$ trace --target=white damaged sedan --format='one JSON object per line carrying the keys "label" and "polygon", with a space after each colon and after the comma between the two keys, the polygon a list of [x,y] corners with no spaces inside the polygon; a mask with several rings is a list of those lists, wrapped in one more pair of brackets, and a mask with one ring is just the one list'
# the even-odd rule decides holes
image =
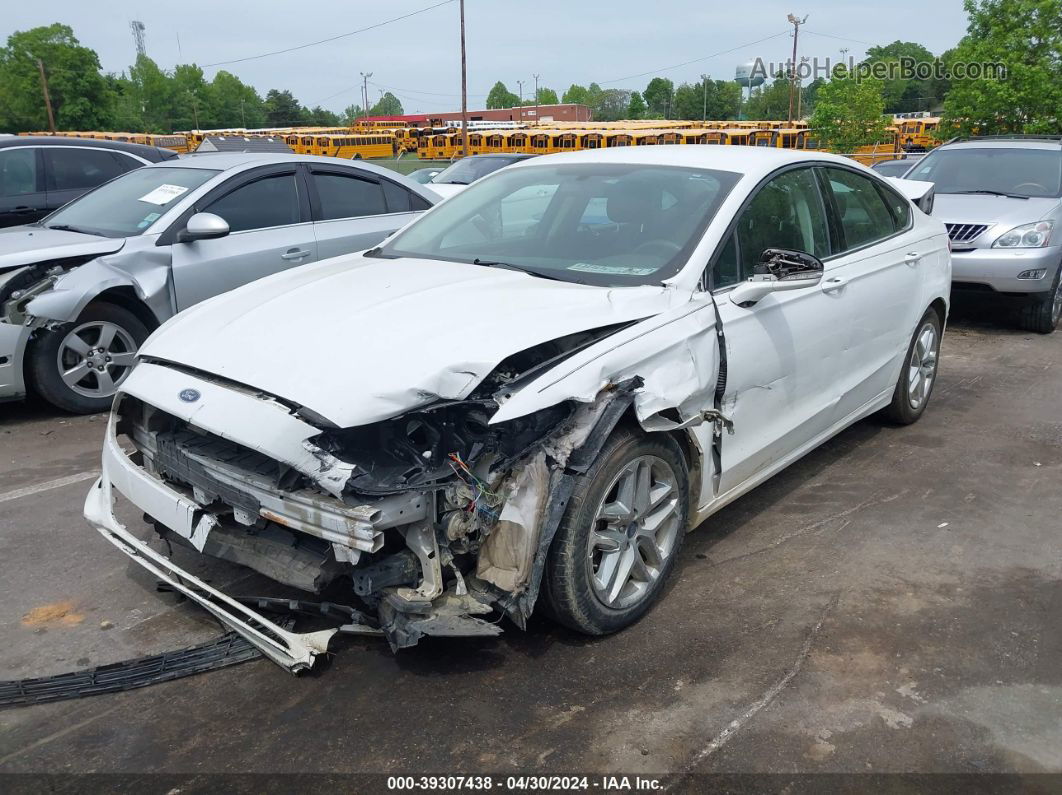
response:
{"label": "white damaged sedan", "polygon": [[898,424],[917,421],[932,396],[951,283],[946,227],[923,212],[931,185],[887,180],[843,157],[741,147],[678,146],[614,149],[542,157],[501,170],[425,214],[376,249],[285,272],[204,302],[169,321],[148,340],[114,402],[103,454],[103,474],[87,496],[85,516],[111,543],[294,671],[311,666],[336,630],[297,634],[193,576],[115,520],[113,505],[120,496],[150,516],[160,536],[311,592],[347,592],[365,606],[361,629],[383,633],[396,650],[429,635],[494,635],[503,616],[522,627],[537,605],[578,632],[602,635],[628,626],[648,611],[674,567],[686,531],[857,420],[882,409]]}

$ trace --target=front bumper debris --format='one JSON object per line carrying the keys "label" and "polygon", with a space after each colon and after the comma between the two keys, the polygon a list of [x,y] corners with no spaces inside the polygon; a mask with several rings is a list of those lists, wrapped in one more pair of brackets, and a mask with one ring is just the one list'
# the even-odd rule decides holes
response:
{"label": "front bumper debris", "polygon": [[199,508],[175,491],[143,472],[130,461],[113,436],[113,415],[104,445],[102,474],[90,490],[84,506],[85,516],[101,535],[154,576],[213,614],[218,620],[253,644],[272,660],[294,674],[312,669],[318,657],[326,652],[330,641],[339,629],[331,629],[299,634],[291,632],[192,575],[133,535],[118,521],[113,512],[114,490],[174,531],[187,536],[203,520],[198,518]]}

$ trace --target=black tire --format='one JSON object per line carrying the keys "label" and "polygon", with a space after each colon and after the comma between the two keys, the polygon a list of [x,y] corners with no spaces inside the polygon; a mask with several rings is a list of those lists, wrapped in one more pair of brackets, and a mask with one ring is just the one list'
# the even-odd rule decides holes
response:
{"label": "black tire", "polygon": [[1023,330],[1041,334],[1049,334],[1054,332],[1058,327],[1062,313],[1062,285],[1060,281],[1062,277],[1062,265],[1056,272],[1052,287],[1049,292],[1037,295],[1021,308],[1018,319],[1020,326]]}
{"label": "black tire", "polygon": [[[931,397],[937,379],[939,358],[939,351],[942,333],[942,320],[936,310],[931,308],[921,318],[907,350],[891,403],[886,411],[889,419],[898,424],[907,425],[914,423],[922,416]],[[917,401],[912,394],[911,381],[911,373],[916,355],[916,347],[928,329],[932,329],[934,340],[932,346],[932,373],[924,393],[919,395]],[[920,353],[917,357],[921,363],[923,357]]]}
{"label": "black tire", "polygon": [[[678,557],[686,530],[689,492],[687,465],[675,440],[661,434],[647,435],[634,429],[622,428],[614,433],[589,471],[579,479],[548,555],[543,584],[543,594],[546,612],[559,623],[584,634],[603,635],[619,631],[640,619],[657,599]],[[595,554],[590,551],[590,532],[596,526],[605,527],[597,517],[598,508],[614,491],[617,481],[628,467],[647,461],[652,468],[658,462],[670,468],[675,494],[674,519],[667,519],[669,532],[673,520],[675,530],[667,536],[667,552],[656,566],[646,566],[642,571],[655,570],[655,579],[632,580],[624,589],[642,590],[632,604],[610,606],[599,596],[592,582]],[[627,544],[644,564],[646,557],[639,544],[648,543],[644,538],[635,538]],[[662,467],[653,471],[653,476],[667,471]],[[664,481],[651,480],[659,489]]]}
{"label": "black tire", "polygon": [[[149,336],[149,330],[134,314],[123,308],[109,303],[100,302],[89,304],[76,321],[58,328],[39,332],[31,342],[27,355],[27,376],[32,387],[46,401],[59,409],[76,414],[90,414],[107,410],[112,403],[113,389],[108,396],[94,397],[81,394],[63,380],[59,362],[60,348],[70,332],[84,324],[107,323],[117,326],[121,333],[116,336],[119,342],[127,338],[134,344],[133,351],[137,350]],[[128,373],[129,367],[106,365],[108,374],[113,374],[117,386]],[[125,343],[123,350],[130,347]]]}

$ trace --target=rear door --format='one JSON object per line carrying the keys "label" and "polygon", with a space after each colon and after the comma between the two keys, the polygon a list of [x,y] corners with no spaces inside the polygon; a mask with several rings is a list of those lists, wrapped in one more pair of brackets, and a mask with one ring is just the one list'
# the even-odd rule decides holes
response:
{"label": "rear door", "polygon": [[55,210],[101,184],[121,174],[142,166],[146,162],[127,154],[102,148],[46,146],[42,148],[47,188],[47,205],[50,210]]}
{"label": "rear door", "polygon": [[293,165],[266,167],[240,173],[196,203],[194,211],[214,213],[227,221],[230,233],[222,238],[173,243],[171,247],[173,280],[178,311],[211,297],[272,274],[317,259],[317,248],[305,190]]}
{"label": "rear door", "polygon": [[844,417],[894,389],[902,356],[906,352],[914,327],[924,311],[922,289],[923,258],[934,258],[934,243],[914,230],[908,202],[878,180],[858,171],[837,166],[818,169],[839,243],[837,254],[829,262],[823,287],[844,311],[843,325],[847,332],[844,354],[845,365],[837,375],[843,380],[844,394],[839,410]]}
{"label": "rear door", "polygon": [[319,258],[323,259],[374,247],[390,234],[403,226],[430,206],[426,200],[396,182],[351,168],[314,165],[308,170],[308,179],[311,185],[310,198]]}
{"label": "rear door", "polygon": [[0,227],[31,223],[41,219],[47,212],[45,182],[40,148],[33,146],[18,146],[0,149]]}

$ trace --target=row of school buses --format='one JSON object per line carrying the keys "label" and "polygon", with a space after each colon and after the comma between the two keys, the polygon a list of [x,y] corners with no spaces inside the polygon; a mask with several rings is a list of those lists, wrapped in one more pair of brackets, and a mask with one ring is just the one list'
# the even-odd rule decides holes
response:
{"label": "row of school buses", "polygon": [[[467,154],[506,153],[541,154],[623,146],[691,144],[746,145],[811,150],[824,149],[814,131],[805,122],[759,121],[692,121],[631,120],[614,122],[551,123],[550,127],[468,130]],[[352,127],[197,130],[167,135],[93,131],[61,132],[56,135],[141,143],[168,148],[181,153],[194,151],[207,136],[279,137],[296,153],[352,159],[392,158],[407,152],[425,160],[449,160],[462,156],[463,136],[458,127],[415,127],[373,120],[357,123]],[[881,142],[844,153],[867,165],[901,156],[904,152],[928,150],[938,143],[934,138],[939,118],[897,119]]]}

